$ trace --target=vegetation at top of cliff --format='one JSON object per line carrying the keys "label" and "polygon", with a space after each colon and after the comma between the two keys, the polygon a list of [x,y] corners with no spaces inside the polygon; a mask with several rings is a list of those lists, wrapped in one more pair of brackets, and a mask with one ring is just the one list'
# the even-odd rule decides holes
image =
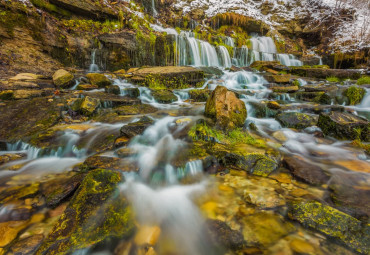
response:
{"label": "vegetation at top of cliff", "polygon": [[70,31],[68,32],[77,33],[100,34],[101,33],[109,33],[117,31],[122,28],[120,23],[117,19],[117,21],[113,20],[108,20],[104,22],[97,21],[86,19],[71,19],[67,20],[62,20],[62,25]]}

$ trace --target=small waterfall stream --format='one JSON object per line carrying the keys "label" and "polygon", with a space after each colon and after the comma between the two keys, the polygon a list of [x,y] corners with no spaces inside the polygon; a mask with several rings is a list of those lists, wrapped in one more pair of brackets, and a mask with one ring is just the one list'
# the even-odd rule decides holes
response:
{"label": "small waterfall stream", "polygon": [[98,50],[94,49],[91,52],[91,63],[89,67],[89,72],[99,72],[99,67],[96,63],[96,51]]}

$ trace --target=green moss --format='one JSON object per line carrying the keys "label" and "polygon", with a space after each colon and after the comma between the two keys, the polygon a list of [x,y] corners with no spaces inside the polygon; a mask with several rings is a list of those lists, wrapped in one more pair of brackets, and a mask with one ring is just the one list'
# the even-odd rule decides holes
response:
{"label": "green moss", "polygon": [[229,132],[225,132],[210,127],[204,123],[202,124],[197,124],[191,128],[188,134],[193,140],[197,140],[216,141],[216,142],[230,145],[243,144],[247,144],[257,146],[255,147],[265,148],[266,146],[265,142],[261,139],[256,139],[249,134],[241,128],[236,128]]}
{"label": "green moss", "polygon": [[299,88],[300,84],[298,80],[294,80],[292,83],[293,86],[298,86]]}
{"label": "green moss", "polygon": [[60,15],[70,17],[71,15],[71,13],[70,12],[66,10],[56,6],[56,5],[50,3],[50,2],[43,0],[30,0],[33,5],[37,7],[41,8],[51,13],[59,14]]}
{"label": "green moss", "polygon": [[360,103],[364,96],[366,92],[365,89],[355,86],[351,86],[350,88],[346,89],[343,93],[344,96],[348,97],[350,106],[351,105],[355,105]]}
{"label": "green moss", "polygon": [[313,65],[312,68],[318,68],[325,69],[329,69],[331,68],[327,65]]}
{"label": "green moss", "polygon": [[328,77],[326,77],[326,79],[328,82],[339,83],[341,81],[338,77],[332,76]]}
{"label": "green moss", "polygon": [[357,80],[357,85],[361,85],[370,84],[370,76],[362,76],[361,78]]}

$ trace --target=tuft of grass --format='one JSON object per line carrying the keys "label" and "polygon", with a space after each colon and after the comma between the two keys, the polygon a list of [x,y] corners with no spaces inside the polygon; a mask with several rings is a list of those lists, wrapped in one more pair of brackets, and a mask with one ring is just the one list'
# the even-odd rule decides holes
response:
{"label": "tuft of grass", "polygon": [[328,82],[332,82],[339,83],[340,81],[340,79],[339,78],[334,76],[329,76],[331,77],[326,77],[326,79]]}
{"label": "tuft of grass", "polygon": [[361,78],[357,80],[357,85],[361,85],[370,84],[370,76],[362,76]]}

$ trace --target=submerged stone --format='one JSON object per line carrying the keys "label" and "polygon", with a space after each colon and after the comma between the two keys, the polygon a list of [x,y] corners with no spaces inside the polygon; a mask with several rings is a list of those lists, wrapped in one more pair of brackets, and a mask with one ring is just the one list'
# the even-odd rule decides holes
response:
{"label": "submerged stone", "polygon": [[295,112],[285,112],[277,115],[276,118],[282,125],[282,126],[291,128],[302,129],[312,126],[315,126],[317,123],[318,117],[314,115],[310,114],[301,113]]}
{"label": "submerged stone", "polygon": [[132,235],[134,228],[131,209],[128,205],[126,198],[121,195],[117,189],[117,185],[121,180],[121,176],[118,171],[114,171],[101,169],[97,169],[88,173],[84,179],[81,185],[72,198],[68,206],[50,233],[35,254],[67,254],[73,251],[89,247],[111,237],[117,237],[122,238]]}
{"label": "submerged stone", "polygon": [[59,69],[61,70],[57,70],[53,75],[53,81],[56,87],[66,88],[73,85],[74,77],[71,73],[63,69]]}
{"label": "submerged stone", "polygon": [[302,180],[311,184],[318,185],[325,184],[329,181],[330,177],[327,173],[324,172],[324,170],[317,166],[304,161],[304,158],[297,156],[285,156],[283,162],[293,175],[301,180]]}
{"label": "submerged stone", "polygon": [[320,127],[325,135],[329,135],[342,140],[347,139],[353,140],[358,139],[366,142],[370,142],[370,122],[365,119],[349,113],[345,112],[341,113],[342,112],[333,112],[327,113],[321,113],[318,121],[317,126]]}
{"label": "submerged stone", "polygon": [[315,201],[310,201],[306,202],[305,201],[293,203],[288,214],[290,218],[299,222],[305,226],[312,228],[325,234],[341,241],[351,248],[361,253],[368,254],[370,251],[370,225],[363,224],[357,219],[334,208]]}
{"label": "submerged stone", "polygon": [[246,245],[243,235],[241,232],[231,229],[225,222],[218,220],[212,220],[208,219],[206,222],[206,227],[210,236],[211,240],[214,244],[217,247],[229,249],[233,251],[239,250],[243,249]]}
{"label": "submerged stone", "polygon": [[226,88],[222,86],[217,86],[215,90],[212,92],[211,96],[207,101],[205,108],[205,115],[215,120],[217,125],[224,129],[231,129],[243,126],[247,116],[247,110],[244,102],[237,98],[234,92],[230,91]]}

